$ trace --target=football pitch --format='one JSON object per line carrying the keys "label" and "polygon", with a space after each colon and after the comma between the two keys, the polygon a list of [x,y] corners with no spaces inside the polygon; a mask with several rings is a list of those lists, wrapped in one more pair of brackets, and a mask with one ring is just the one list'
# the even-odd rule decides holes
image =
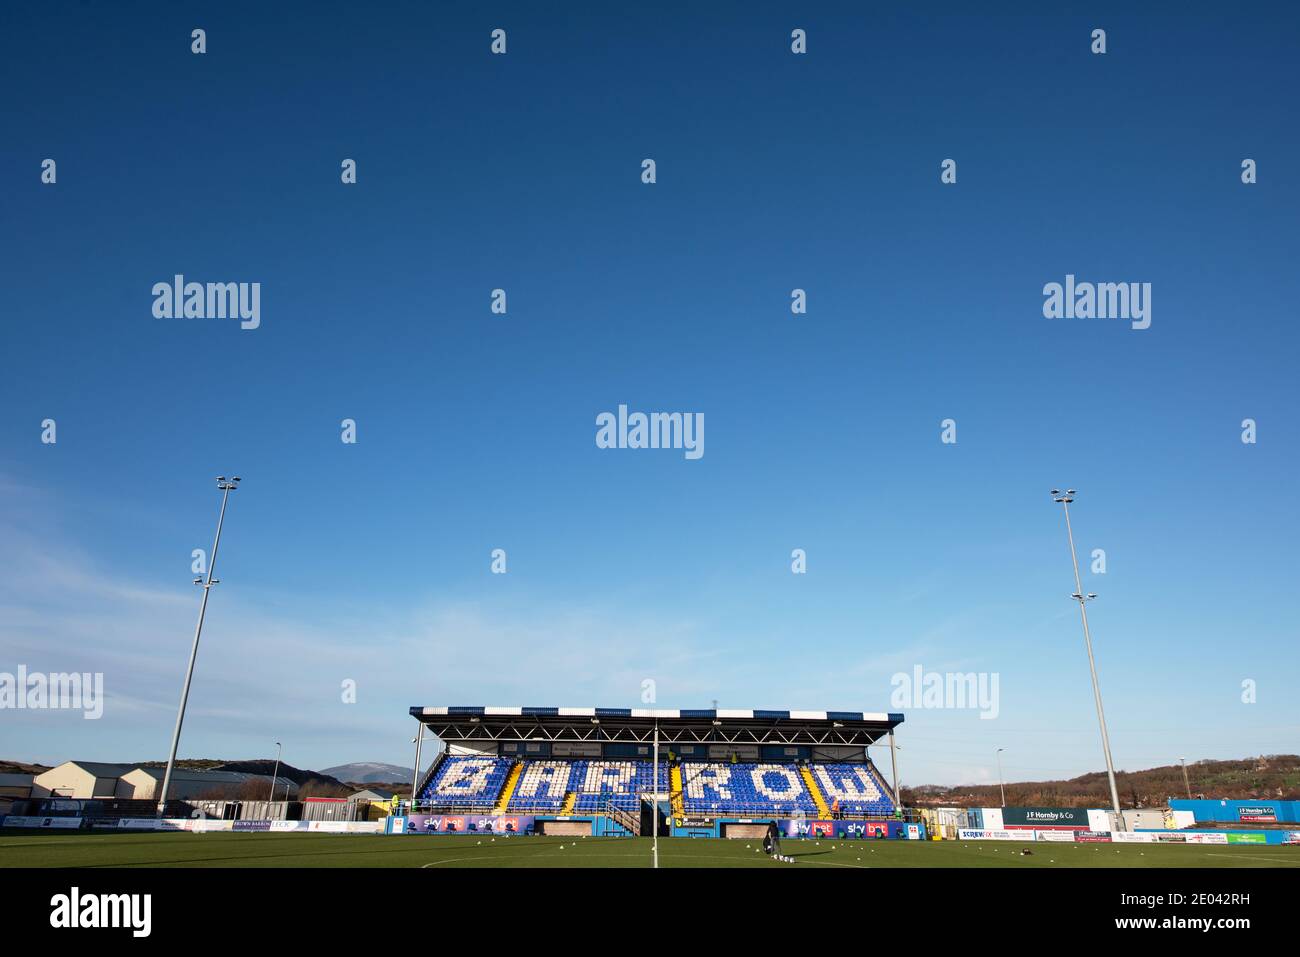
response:
{"label": "football pitch", "polygon": [[[589,838],[470,836],[199,833],[125,833],[25,834],[0,832],[0,867],[110,868],[114,867],[415,868],[451,868],[650,867],[651,838]],[[1186,867],[1209,868],[1300,867],[1300,848],[1284,847],[1075,844],[1060,843],[785,840],[783,850],[793,863],[772,860],[762,853],[759,841],[706,839],[660,838],[660,867],[715,868],[758,867],[783,869],[908,868],[1153,868]]]}

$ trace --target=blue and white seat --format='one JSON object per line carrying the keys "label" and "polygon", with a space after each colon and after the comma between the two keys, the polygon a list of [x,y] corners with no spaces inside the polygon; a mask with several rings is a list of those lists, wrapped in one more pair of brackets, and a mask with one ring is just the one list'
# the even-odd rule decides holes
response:
{"label": "blue and white seat", "polygon": [[434,809],[443,808],[455,810],[491,810],[500,794],[513,762],[508,759],[491,756],[472,756],[450,755],[444,758],[434,777],[421,794],[421,803]]}
{"label": "blue and white seat", "polygon": [[840,816],[890,816],[894,810],[894,805],[887,792],[876,777],[871,766],[859,763],[827,763],[812,765],[813,778],[828,804],[833,808],[837,807]]}
{"label": "blue and white seat", "polygon": [[699,814],[712,817],[732,815],[816,816],[816,805],[796,767],[788,764],[777,764],[684,762],[682,766],[684,810],[689,814]]}
{"label": "blue and white seat", "polygon": [[[640,760],[585,761],[584,773],[574,776],[572,790],[577,792],[574,812],[592,813],[611,807],[634,812],[640,805],[641,795],[655,792],[652,762]],[[659,770],[659,791],[666,793],[668,788],[668,772],[666,763],[660,763]]]}
{"label": "blue and white seat", "polygon": [[562,760],[530,760],[525,763],[508,805],[508,811],[515,812],[553,813],[560,810],[567,794],[572,789],[570,783],[586,762]]}

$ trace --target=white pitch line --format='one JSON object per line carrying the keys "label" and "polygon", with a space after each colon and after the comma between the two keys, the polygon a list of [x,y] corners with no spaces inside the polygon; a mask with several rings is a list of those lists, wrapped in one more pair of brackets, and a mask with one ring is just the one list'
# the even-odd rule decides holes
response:
{"label": "white pitch line", "polygon": [[421,866],[421,869],[425,869],[440,864],[452,863],[462,861],[477,860],[481,858],[465,857],[466,858],[450,859],[431,862]]}
{"label": "white pitch line", "polygon": [[1250,853],[1244,854],[1221,854],[1214,855],[1217,857],[1232,857],[1249,859],[1278,861],[1295,866],[1300,866],[1300,859],[1286,859],[1274,857],[1265,857]]}

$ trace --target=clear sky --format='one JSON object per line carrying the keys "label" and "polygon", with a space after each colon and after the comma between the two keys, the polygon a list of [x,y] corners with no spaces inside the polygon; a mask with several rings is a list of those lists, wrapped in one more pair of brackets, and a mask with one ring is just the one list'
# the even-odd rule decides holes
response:
{"label": "clear sky", "polygon": [[[1002,5],[1003,14],[962,12],[969,4],[614,4],[186,4],[11,8],[0,36],[0,276],[0,670],[103,672],[106,702],[98,721],[67,711],[0,711],[0,757],[39,761],[164,759],[197,611],[190,551],[211,546],[219,474],[237,474],[180,755],[284,758],[297,766],[411,759],[411,704],[642,706],[642,681],[654,680],[658,707],[903,710],[901,769],[905,783],[993,781],[1000,746],[1008,780],[1070,776],[1103,766],[1062,517],[1047,490],[1068,483],[1081,559],[1105,549],[1106,574],[1083,573],[1117,767],[1297,750],[1296,473],[1299,14],[1293,6]],[[200,282],[261,282],[261,323],[154,318],[152,286],[180,274]],[[618,408],[704,414],[706,453],[597,448],[595,417]],[[922,669],[999,675],[999,715],[891,705],[891,675]],[[1045,318],[1043,286],[1079,281],[1151,283],[1151,328],[1117,320]],[[792,29],[807,30],[807,54],[790,52]],[[1090,53],[1092,29],[1107,30],[1107,53]],[[496,27],[507,30],[507,54],[488,50]],[[794,288],[807,290],[807,314],[791,314]],[[191,53],[193,28],[207,30],[207,53]],[[1244,158],[1257,161],[1258,183],[1242,184]],[[357,161],[357,184],[340,182],[345,158]],[[342,419],[356,420],[356,444],[340,441]],[[495,288],[508,294],[505,316],[489,310]],[[807,574],[790,571],[795,548],[807,551]],[[946,158],[957,160],[957,183],[939,181]],[[40,182],[45,158],[57,160],[57,182]],[[56,420],[57,443],[42,443],[42,420]]]}

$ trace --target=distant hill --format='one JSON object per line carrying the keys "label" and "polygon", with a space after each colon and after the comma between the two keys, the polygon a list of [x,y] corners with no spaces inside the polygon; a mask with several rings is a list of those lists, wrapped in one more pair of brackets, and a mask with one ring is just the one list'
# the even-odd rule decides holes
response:
{"label": "distant hill", "polygon": [[[1242,800],[1300,800],[1300,755],[1270,755],[1229,761],[1200,761],[1186,765],[1193,798],[1222,798]],[[1103,770],[1067,780],[1005,783],[1007,806],[1052,807],[1108,807],[1111,802],[1107,775]],[[1184,799],[1187,794],[1181,765],[1169,765],[1141,771],[1115,771],[1121,807],[1163,807],[1171,797]],[[1002,803],[998,782],[987,784],[947,787],[931,785],[902,788],[903,801],[911,806],[997,807]]]}
{"label": "distant hill", "polygon": [[14,761],[4,760],[0,760],[0,773],[13,774],[30,774],[35,775],[50,769],[46,766],[37,764],[30,764]]}
{"label": "distant hill", "polygon": [[343,781],[360,784],[385,784],[404,783],[409,787],[413,774],[412,769],[383,763],[371,762],[357,762],[324,769],[321,773]]}

